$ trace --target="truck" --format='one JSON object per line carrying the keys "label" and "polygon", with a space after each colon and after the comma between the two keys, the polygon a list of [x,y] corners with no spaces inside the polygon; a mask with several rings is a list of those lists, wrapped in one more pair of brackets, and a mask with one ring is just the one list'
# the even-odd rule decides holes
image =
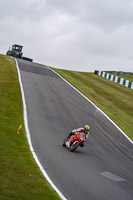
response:
{"label": "truck", "polygon": [[12,56],[18,58],[20,58],[21,59],[23,54],[22,50],[23,46],[15,44],[13,46],[12,44],[12,49],[7,51],[6,55]]}
{"label": "truck", "polygon": [[23,57],[22,58],[23,54],[22,50],[23,46],[17,44],[13,44],[15,45],[12,45],[12,49],[11,50],[9,49],[6,54],[6,55],[14,57],[28,61],[33,62],[33,59],[27,57]]}

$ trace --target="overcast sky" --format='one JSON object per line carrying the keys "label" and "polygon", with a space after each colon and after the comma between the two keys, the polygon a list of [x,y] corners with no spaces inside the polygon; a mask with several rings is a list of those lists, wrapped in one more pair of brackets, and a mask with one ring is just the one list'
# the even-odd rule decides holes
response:
{"label": "overcast sky", "polygon": [[0,0],[0,53],[4,55],[12,44],[18,44],[23,45],[23,52],[25,57],[33,58],[34,62],[40,63],[55,67],[66,69],[81,71],[86,71],[90,72],[96,69],[101,70],[114,70],[133,71],[133,0],[25,0],[21,1],[17,0]]}

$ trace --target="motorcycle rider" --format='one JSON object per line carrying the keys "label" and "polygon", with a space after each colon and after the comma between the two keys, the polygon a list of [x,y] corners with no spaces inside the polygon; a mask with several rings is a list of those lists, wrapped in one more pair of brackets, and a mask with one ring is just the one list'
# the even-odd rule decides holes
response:
{"label": "motorcycle rider", "polygon": [[81,133],[85,133],[85,139],[87,139],[89,134],[90,126],[89,125],[85,125],[84,128],[79,128],[72,130],[72,132],[68,135],[67,139],[71,137],[73,135],[75,135]]}

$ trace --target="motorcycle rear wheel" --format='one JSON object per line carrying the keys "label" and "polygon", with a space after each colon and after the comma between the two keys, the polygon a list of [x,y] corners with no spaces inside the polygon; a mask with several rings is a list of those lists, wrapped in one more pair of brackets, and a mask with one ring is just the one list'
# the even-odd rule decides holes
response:
{"label": "motorcycle rear wheel", "polygon": [[67,139],[65,139],[62,144],[62,146],[66,147],[66,143]]}

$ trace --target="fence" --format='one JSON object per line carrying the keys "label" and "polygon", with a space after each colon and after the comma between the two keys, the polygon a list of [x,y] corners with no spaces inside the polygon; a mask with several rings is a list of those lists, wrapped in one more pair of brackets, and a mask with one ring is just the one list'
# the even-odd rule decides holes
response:
{"label": "fence", "polygon": [[118,75],[133,75],[133,72],[129,72],[117,71],[103,71],[109,73],[109,74]]}
{"label": "fence", "polygon": [[124,86],[129,88],[132,89],[133,89],[133,82],[130,81],[123,78],[118,77],[112,74],[108,73],[104,71],[96,71],[96,73],[94,73],[109,80],[117,83]]}

